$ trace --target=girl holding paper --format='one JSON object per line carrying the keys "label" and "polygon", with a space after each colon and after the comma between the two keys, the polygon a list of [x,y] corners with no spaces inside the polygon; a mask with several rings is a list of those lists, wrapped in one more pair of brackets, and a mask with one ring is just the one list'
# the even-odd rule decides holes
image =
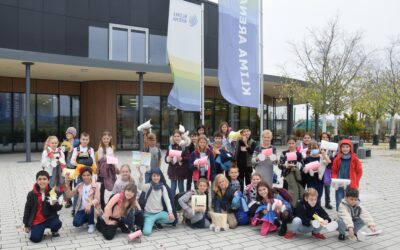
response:
{"label": "girl holding paper", "polygon": [[98,150],[95,157],[97,161],[98,171],[98,177],[97,182],[101,183],[100,194],[100,204],[103,211],[105,207],[105,198],[104,200],[105,189],[112,191],[115,183],[117,179],[117,174],[119,174],[119,171],[116,165],[114,164],[116,161],[114,154],[114,146],[112,143],[112,137],[110,131],[104,131],[102,136]]}
{"label": "girl holding paper", "polygon": [[187,179],[188,165],[188,161],[190,156],[188,148],[180,145],[182,139],[180,131],[176,129],[173,134],[171,143],[168,149],[165,157],[165,161],[168,165],[168,169],[167,173],[169,178],[171,181],[171,190],[173,195],[176,195],[177,185],[179,189],[179,193],[184,192],[184,180]]}
{"label": "girl holding paper", "polygon": [[284,182],[283,187],[288,190],[292,197],[291,206],[295,208],[299,199],[303,196],[304,192],[304,188],[301,183],[302,179],[301,170],[304,166],[302,153],[296,151],[296,137],[290,136],[287,141],[288,150],[282,152],[279,162],[278,166],[282,171],[281,177],[284,177]]}
{"label": "girl holding paper", "polygon": [[271,145],[272,136],[272,132],[269,130],[264,130],[262,133],[262,141],[261,145],[256,147],[253,153],[252,162],[255,166],[255,172],[260,173],[263,181],[267,183],[271,186],[273,185],[273,163],[277,161],[276,152],[276,148]]}
{"label": "girl holding paper", "polygon": [[[204,135],[200,135],[198,138],[198,142],[195,151],[191,153],[188,166],[189,166],[189,171],[193,171],[193,173],[192,177],[195,184],[196,184],[199,179],[200,178],[204,178],[208,180],[209,181],[213,181],[216,174],[216,172],[214,158],[212,150],[208,147],[207,140],[207,139]],[[196,159],[200,159],[205,157],[209,158],[207,159],[207,165],[196,165]]]}

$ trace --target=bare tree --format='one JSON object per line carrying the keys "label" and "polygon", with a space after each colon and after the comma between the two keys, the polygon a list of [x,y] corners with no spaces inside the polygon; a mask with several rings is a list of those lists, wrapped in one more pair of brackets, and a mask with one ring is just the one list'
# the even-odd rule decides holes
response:
{"label": "bare tree", "polygon": [[[322,115],[323,120],[322,131],[326,132],[326,114],[333,113],[335,118],[349,107],[349,94],[350,86],[358,74],[367,57],[361,44],[362,38],[361,34],[357,33],[352,35],[349,35],[341,31],[338,25],[338,18],[328,23],[322,31],[314,30],[309,30],[310,35],[309,39],[305,39],[300,45],[296,44],[292,44],[299,66],[303,69],[308,86],[305,91],[308,101],[315,112]],[[335,122],[335,132],[337,135],[337,122]]]}

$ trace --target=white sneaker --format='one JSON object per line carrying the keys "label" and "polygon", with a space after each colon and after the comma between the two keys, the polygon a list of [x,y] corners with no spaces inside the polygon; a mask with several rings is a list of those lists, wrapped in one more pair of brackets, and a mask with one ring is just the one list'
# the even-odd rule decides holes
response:
{"label": "white sneaker", "polygon": [[91,234],[95,231],[95,225],[88,225],[88,233]]}

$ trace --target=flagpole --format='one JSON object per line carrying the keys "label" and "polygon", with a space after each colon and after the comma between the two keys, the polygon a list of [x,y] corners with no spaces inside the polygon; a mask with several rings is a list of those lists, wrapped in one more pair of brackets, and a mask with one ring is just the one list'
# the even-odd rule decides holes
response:
{"label": "flagpole", "polygon": [[204,52],[204,3],[201,3],[201,106],[201,115],[200,113],[201,124],[204,125],[205,123],[205,117],[204,96]]}
{"label": "flagpole", "polygon": [[259,12],[260,10],[259,17],[259,67],[260,77],[259,81],[260,87],[260,105],[259,109],[260,119],[260,146],[262,143],[262,136],[264,120],[264,96],[263,91],[264,93],[263,80],[263,24],[263,17],[262,0],[259,0]]}

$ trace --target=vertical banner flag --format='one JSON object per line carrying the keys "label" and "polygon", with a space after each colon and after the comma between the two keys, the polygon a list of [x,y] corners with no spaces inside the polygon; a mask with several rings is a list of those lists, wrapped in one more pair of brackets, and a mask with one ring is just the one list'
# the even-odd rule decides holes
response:
{"label": "vertical banner flag", "polygon": [[180,0],[171,0],[169,8],[168,33],[167,38],[167,49],[174,85],[168,97],[168,103],[181,110],[188,111],[200,111],[201,107],[201,61],[202,57],[201,48],[201,41],[202,37],[201,30],[201,5],[191,3]]}
{"label": "vertical banner flag", "polygon": [[259,37],[260,33],[259,26],[259,17],[260,13],[259,6],[259,0],[219,0],[219,19],[218,52],[218,75],[220,90],[223,97],[230,103],[240,106],[259,108],[260,98],[260,78]]}

